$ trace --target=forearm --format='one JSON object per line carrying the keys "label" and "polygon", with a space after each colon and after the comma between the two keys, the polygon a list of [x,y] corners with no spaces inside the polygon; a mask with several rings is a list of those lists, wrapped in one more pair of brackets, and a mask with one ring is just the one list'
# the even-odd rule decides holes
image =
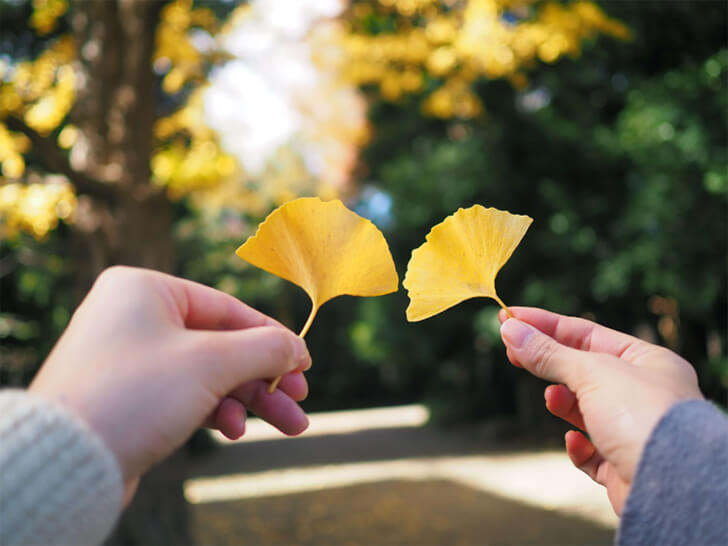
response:
{"label": "forearm", "polygon": [[681,544],[693,546],[727,544],[728,540],[728,418],[712,404],[702,401],[690,401],[673,406],[654,429],[643,452],[622,517],[617,539],[618,545]]}
{"label": "forearm", "polygon": [[67,411],[40,398],[19,390],[0,390],[0,544],[100,544],[110,531],[120,511],[123,487],[118,463],[106,446],[78,419]]}

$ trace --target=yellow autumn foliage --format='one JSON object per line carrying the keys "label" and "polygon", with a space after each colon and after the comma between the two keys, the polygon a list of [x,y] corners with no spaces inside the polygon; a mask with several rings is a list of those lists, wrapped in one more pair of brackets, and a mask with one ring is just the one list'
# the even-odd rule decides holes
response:
{"label": "yellow autumn foliage", "polygon": [[24,184],[13,182],[0,185],[0,214],[3,220],[0,224],[0,239],[15,235],[19,231],[28,232],[38,239],[42,239],[55,228],[59,220],[71,221],[76,207],[76,197],[70,184],[60,180],[54,183],[47,182]]}
{"label": "yellow autumn foliage", "polygon": [[[527,83],[526,70],[537,61],[551,63],[566,55],[579,56],[583,41],[603,34],[626,40],[631,33],[624,25],[608,17],[592,2],[583,0],[565,5],[557,2],[537,2],[533,0],[466,0],[462,2],[434,2],[422,0],[373,0],[365,3],[358,3],[349,11],[348,18],[352,30],[343,43],[351,60],[346,70],[347,77],[358,84],[376,86],[384,100],[396,101],[406,95],[424,91],[424,77],[414,79],[413,74],[428,75],[442,81],[423,101],[422,106],[425,113],[440,118],[472,118],[481,114],[483,106],[471,89],[478,78],[504,78],[520,89]],[[367,33],[365,22],[371,15],[389,15],[395,19],[396,26],[392,32]]]}
{"label": "yellow autumn foliage", "polygon": [[[436,83],[421,104],[427,114],[442,118],[472,118],[481,114],[485,107],[472,89],[478,78],[506,78],[518,87],[527,84],[525,70],[537,61],[552,62],[565,55],[579,55],[582,41],[601,33],[624,39],[630,34],[623,25],[607,17],[594,3],[584,0],[566,4],[525,0],[472,0],[437,2],[433,0],[377,0],[353,2],[343,17],[311,32],[306,42],[316,65],[326,70],[326,81],[297,107],[313,116],[300,136],[315,145],[326,168],[313,174],[301,154],[281,147],[263,172],[252,176],[231,154],[224,152],[217,134],[204,123],[202,99],[208,67],[230,58],[220,45],[226,36],[257,17],[253,3],[236,7],[226,21],[219,21],[213,11],[190,0],[173,0],[163,6],[156,32],[156,45],[152,60],[166,93],[187,97],[182,107],[157,121],[154,130],[154,150],[151,160],[152,183],[164,187],[172,199],[188,196],[195,207],[208,208],[232,207],[257,216],[299,194],[335,195],[345,185],[356,159],[356,151],[369,136],[360,96],[349,90],[354,86],[375,86],[385,100],[396,101],[407,95],[422,93],[426,84]],[[26,182],[26,153],[30,150],[27,137],[8,131],[2,120],[8,116],[16,116],[41,135],[54,135],[60,148],[71,153],[79,140],[79,129],[68,122],[80,80],[74,64],[79,55],[77,39],[69,34],[50,39],[48,47],[34,59],[15,62],[0,61],[0,186]],[[52,36],[69,7],[68,0],[34,0],[29,26],[42,36]],[[28,227],[32,222],[11,220],[10,201],[20,210],[49,210],[6,199],[0,209],[4,237],[26,228],[34,234],[44,231]],[[373,35],[364,31],[363,21],[372,14],[393,16],[396,23],[394,30]],[[194,39],[205,34],[209,47],[200,49]],[[51,188],[46,201],[53,202],[57,191]],[[16,193],[24,199],[41,191]],[[38,225],[56,225],[39,219]]]}
{"label": "yellow autumn foliage", "polygon": [[33,0],[33,11],[30,20],[30,26],[35,29],[38,34],[43,36],[48,34],[55,30],[59,18],[65,14],[68,8],[68,0]]}

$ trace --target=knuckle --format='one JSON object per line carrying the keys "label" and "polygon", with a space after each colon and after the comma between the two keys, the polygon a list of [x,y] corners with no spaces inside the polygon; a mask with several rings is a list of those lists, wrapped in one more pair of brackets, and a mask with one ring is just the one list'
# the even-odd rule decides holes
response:
{"label": "knuckle", "polygon": [[697,384],[699,379],[696,369],[690,364],[686,362],[685,365],[686,373],[689,378],[691,382]]}
{"label": "knuckle", "polygon": [[116,265],[105,269],[99,275],[94,283],[93,288],[97,290],[118,287],[118,286],[136,278],[140,275],[140,270],[126,266]]}
{"label": "knuckle", "polygon": [[677,372],[678,373],[683,375],[685,384],[690,385],[698,385],[699,379],[696,369],[692,364],[678,356],[670,352],[674,362],[674,366]]}
{"label": "knuckle", "polygon": [[115,265],[109,267],[102,271],[98,278],[98,282],[110,282],[117,279],[122,278],[129,274],[133,269],[129,267],[120,265]]}
{"label": "knuckle", "polygon": [[548,373],[556,356],[557,348],[556,344],[546,339],[541,338],[535,345],[532,352],[534,365],[534,370],[537,375],[543,376]]}

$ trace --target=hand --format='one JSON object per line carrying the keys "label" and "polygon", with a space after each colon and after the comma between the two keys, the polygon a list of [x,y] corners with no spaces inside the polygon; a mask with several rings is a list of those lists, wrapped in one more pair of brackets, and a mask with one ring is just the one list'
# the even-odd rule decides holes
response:
{"label": "hand", "polygon": [[698,386],[695,371],[689,363],[671,351],[583,319],[562,316],[535,308],[510,308],[517,319],[509,319],[501,312],[501,333],[510,361],[539,377],[560,384],[548,386],[545,392],[546,405],[549,411],[587,433],[590,438],[577,431],[570,431],[565,438],[567,452],[573,463],[606,489],[615,512],[620,515],[644,447],[653,428],[672,405],[683,400],[703,398]]}
{"label": "hand", "polygon": [[[28,389],[66,407],[88,424],[108,446],[119,462],[129,499],[140,475],[185,442],[200,424],[215,426],[232,439],[243,435],[247,407],[288,435],[298,434],[308,426],[308,420],[297,403],[307,395],[307,384],[301,372],[310,366],[311,360],[303,340],[275,321],[230,296],[205,286],[149,270],[115,267],[102,273],[72,318],[71,322]],[[278,390],[268,395],[266,378],[279,376],[284,375]]]}

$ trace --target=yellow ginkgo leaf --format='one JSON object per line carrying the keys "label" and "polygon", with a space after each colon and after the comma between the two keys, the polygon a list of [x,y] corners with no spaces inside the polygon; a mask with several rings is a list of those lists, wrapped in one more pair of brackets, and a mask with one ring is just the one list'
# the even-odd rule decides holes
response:
{"label": "yellow ginkgo leaf", "polygon": [[476,297],[489,297],[495,300],[510,314],[509,310],[496,294],[495,279],[498,272],[507,261],[525,234],[533,219],[523,215],[515,215],[505,211],[475,205],[467,209],[461,209],[431,229],[424,244],[413,251],[403,285],[407,289],[410,300],[406,313],[408,321],[420,321],[435,315],[465,300]]}
{"label": "yellow ginkgo leaf", "polygon": [[[372,222],[357,215],[337,200],[324,202],[318,198],[301,198],[288,202],[272,212],[259,227],[255,234],[235,251],[239,257],[262,269],[285,279],[303,288],[312,300],[311,313],[300,334],[302,338],[309,329],[318,310],[323,303],[340,295],[365,296],[377,296],[397,291],[398,278],[392,257],[384,236]],[[275,388],[277,381],[271,385],[271,393]]]}

